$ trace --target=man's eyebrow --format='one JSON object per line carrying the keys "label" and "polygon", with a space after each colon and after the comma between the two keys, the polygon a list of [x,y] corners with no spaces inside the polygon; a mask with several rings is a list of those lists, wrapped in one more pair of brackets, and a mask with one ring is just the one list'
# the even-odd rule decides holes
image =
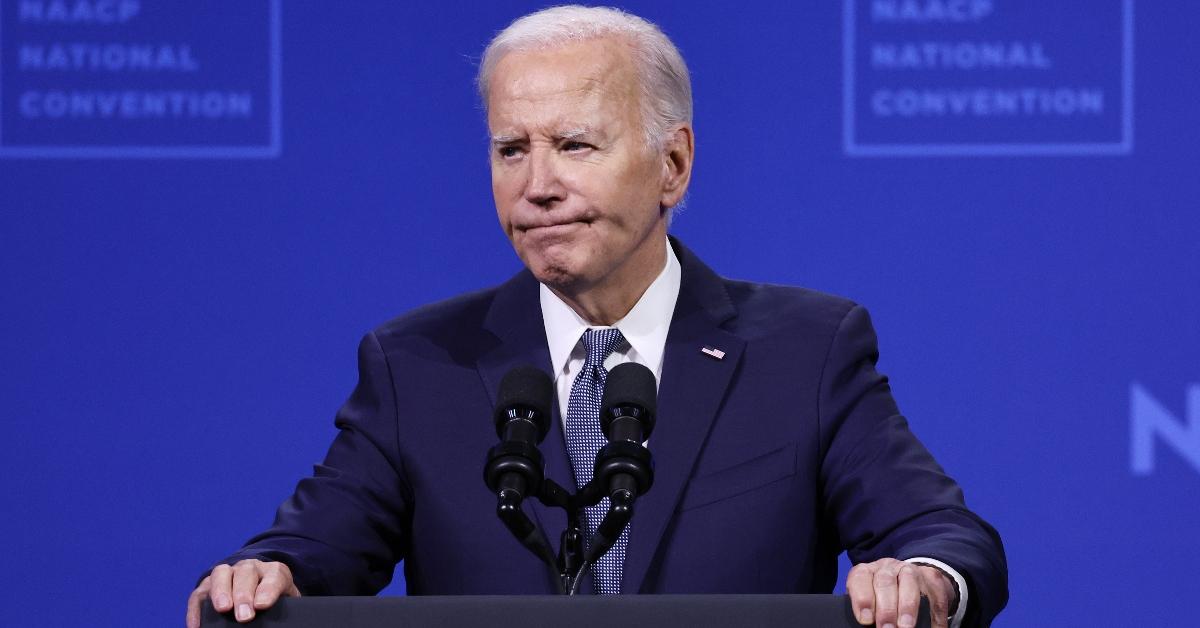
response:
{"label": "man's eyebrow", "polygon": [[[597,132],[592,127],[577,127],[559,131],[554,133],[553,138],[556,141],[569,141],[593,135]],[[526,141],[526,137],[521,135],[496,134],[489,139],[493,145],[511,144]]]}
{"label": "man's eyebrow", "polygon": [[594,134],[594,130],[588,127],[580,127],[561,131],[555,134],[555,139],[560,141],[565,140],[573,140]]}
{"label": "man's eyebrow", "polygon": [[521,136],[513,135],[495,135],[491,137],[491,144],[509,144],[514,143],[523,139]]}

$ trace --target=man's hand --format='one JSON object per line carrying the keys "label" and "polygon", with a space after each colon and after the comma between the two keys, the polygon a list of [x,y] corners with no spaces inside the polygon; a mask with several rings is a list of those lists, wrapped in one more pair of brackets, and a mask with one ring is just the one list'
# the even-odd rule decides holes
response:
{"label": "man's hand", "polygon": [[219,565],[213,569],[209,576],[203,579],[189,597],[187,615],[187,628],[198,628],[200,624],[201,606],[205,599],[211,599],[214,609],[223,613],[233,610],[237,622],[244,623],[253,619],[256,611],[266,609],[273,605],[281,595],[299,597],[300,593],[293,582],[292,574],[286,564],[279,562],[264,562],[253,558],[237,562],[234,566]]}
{"label": "man's hand", "polygon": [[955,595],[955,588],[947,575],[933,567],[903,562],[892,558],[885,558],[869,563],[863,563],[853,566],[847,577],[846,587],[857,619],[863,625],[874,624],[882,628],[910,628],[915,625],[921,595],[929,599],[932,628],[947,628],[949,611]]}

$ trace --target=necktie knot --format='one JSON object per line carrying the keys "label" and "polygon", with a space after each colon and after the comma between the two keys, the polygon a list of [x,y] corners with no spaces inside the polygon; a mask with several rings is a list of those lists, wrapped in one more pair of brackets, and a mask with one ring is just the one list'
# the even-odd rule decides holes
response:
{"label": "necktie knot", "polygon": [[605,328],[603,329],[589,329],[584,332],[583,341],[586,351],[585,365],[602,368],[603,362],[613,351],[620,342],[624,340],[623,336],[617,328]]}

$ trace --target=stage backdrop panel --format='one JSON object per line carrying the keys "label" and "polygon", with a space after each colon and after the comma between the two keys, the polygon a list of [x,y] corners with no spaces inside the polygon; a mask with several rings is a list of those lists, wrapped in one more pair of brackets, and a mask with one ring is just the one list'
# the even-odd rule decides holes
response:
{"label": "stage backdrop panel", "polygon": [[[0,401],[0,487],[6,576],[0,599],[9,626],[178,624],[196,575],[269,523],[275,507],[320,457],[334,433],[331,417],[355,383],[355,343],[366,330],[416,305],[500,282],[520,267],[492,213],[483,118],[472,84],[479,53],[492,33],[539,4],[528,2],[284,2],[280,0],[0,0]],[[727,276],[801,285],[849,296],[869,307],[881,337],[882,365],[914,430],[965,488],[968,503],[1001,530],[1010,560],[1012,601],[998,625],[1140,625],[1187,617],[1197,588],[1200,469],[1200,190],[1194,33],[1200,10],[1186,2],[979,0],[826,0],[799,2],[627,2],[622,5],[659,23],[681,47],[694,73],[698,156],[691,194],[672,231]],[[400,572],[388,593],[404,592]]]}

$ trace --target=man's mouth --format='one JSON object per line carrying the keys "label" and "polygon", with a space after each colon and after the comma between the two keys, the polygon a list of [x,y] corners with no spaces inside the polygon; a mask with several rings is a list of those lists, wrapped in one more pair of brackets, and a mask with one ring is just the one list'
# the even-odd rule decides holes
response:
{"label": "man's mouth", "polygon": [[518,230],[526,232],[530,232],[542,230],[561,230],[573,227],[591,224],[591,220],[583,218],[573,220],[558,220],[541,223],[537,223],[519,226]]}

